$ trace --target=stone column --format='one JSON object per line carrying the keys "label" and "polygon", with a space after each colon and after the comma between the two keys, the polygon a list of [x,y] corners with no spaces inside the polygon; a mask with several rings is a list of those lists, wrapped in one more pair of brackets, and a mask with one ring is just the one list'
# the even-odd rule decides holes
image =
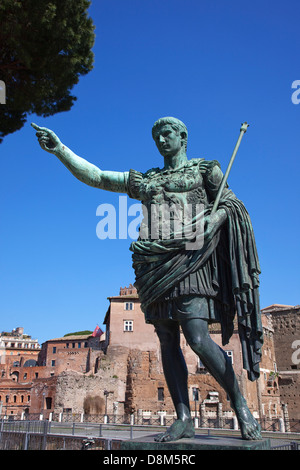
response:
{"label": "stone column", "polygon": [[285,430],[285,426],[283,418],[280,417],[279,420],[279,431],[282,432],[286,432]]}
{"label": "stone column", "polygon": [[287,404],[282,404],[283,410],[283,417],[285,426],[285,430],[286,432],[290,432],[290,425],[289,421],[288,408]]}
{"label": "stone column", "polygon": [[220,401],[217,405],[217,410],[218,422],[219,428],[223,428],[224,424],[223,419],[223,405]]}
{"label": "stone column", "polygon": [[234,430],[238,430],[239,429],[237,417],[235,416],[233,416],[233,428]]}
{"label": "stone column", "polygon": [[200,426],[203,427],[204,427],[205,421],[205,403],[202,402],[200,405]]}

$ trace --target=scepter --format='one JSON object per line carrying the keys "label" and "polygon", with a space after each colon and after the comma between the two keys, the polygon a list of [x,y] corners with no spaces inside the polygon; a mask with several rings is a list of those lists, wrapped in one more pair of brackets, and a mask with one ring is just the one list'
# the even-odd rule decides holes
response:
{"label": "scepter", "polygon": [[246,132],[249,125],[247,122],[243,122],[241,127],[240,130],[240,134],[233,152],[229,163],[226,171],[224,175],[220,186],[212,209],[211,214],[214,214],[217,210],[220,199],[224,188],[226,183],[233,163],[237,153],[239,147],[243,136]]}

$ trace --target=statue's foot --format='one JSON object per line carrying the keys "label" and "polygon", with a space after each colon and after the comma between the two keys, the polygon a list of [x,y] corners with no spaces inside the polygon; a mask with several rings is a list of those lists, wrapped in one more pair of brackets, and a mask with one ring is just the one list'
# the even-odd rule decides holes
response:
{"label": "statue's foot", "polygon": [[262,439],[260,426],[256,420],[251,413],[244,398],[243,398],[242,402],[240,406],[235,409],[240,428],[243,440],[258,440]]}
{"label": "statue's foot", "polygon": [[178,419],[163,433],[157,435],[153,438],[157,442],[164,442],[175,441],[182,438],[190,438],[194,437],[195,433],[193,424],[192,419],[184,420]]}

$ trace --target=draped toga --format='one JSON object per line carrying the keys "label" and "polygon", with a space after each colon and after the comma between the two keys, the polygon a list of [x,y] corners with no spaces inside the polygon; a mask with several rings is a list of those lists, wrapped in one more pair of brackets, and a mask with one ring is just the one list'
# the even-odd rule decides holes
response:
{"label": "draped toga", "polygon": [[[132,258],[136,279],[135,283],[147,323],[154,323],[160,319],[173,318],[176,303],[183,299],[192,318],[197,317],[220,323],[221,327],[223,345],[228,343],[234,331],[234,321],[237,316],[238,330],[242,348],[243,366],[247,371],[249,380],[256,380],[259,376],[259,367],[263,337],[259,301],[259,280],[260,268],[252,226],[249,215],[244,205],[227,186],[224,190],[218,207],[226,210],[227,220],[209,243],[202,239],[204,217],[210,213],[223,176],[219,163],[215,160],[191,159],[181,168],[170,170],[155,168],[143,173],[130,169],[128,180],[128,196],[142,202],[144,215],[140,228],[140,235],[137,241],[131,244]],[[197,298],[206,299],[207,307],[201,312],[195,308]],[[182,217],[188,207],[188,217]]]}

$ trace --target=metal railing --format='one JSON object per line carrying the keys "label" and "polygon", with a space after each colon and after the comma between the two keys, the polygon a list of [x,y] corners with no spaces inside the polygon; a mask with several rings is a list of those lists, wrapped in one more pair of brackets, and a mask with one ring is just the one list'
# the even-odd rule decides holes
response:
{"label": "metal railing", "polygon": [[[161,416],[156,414],[147,415],[143,414],[122,415],[110,414],[107,415],[65,412],[61,413],[53,413],[46,415],[46,419],[52,422],[93,423],[125,424],[148,425],[157,425],[170,426],[176,418],[174,415],[165,415]],[[263,431],[283,431],[300,433],[300,419],[267,418],[263,418],[258,420]],[[197,428],[209,428],[236,429],[236,419],[233,417],[227,417],[223,416],[217,417],[198,416],[195,423]],[[21,415],[0,415],[0,421],[3,419],[11,421],[25,420],[28,421],[37,421],[45,419],[43,414],[25,414]]]}
{"label": "metal railing", "polygon": [[287,443],[279,445],[276,446],[276,445],[271,448],[271,450],[300,450],[300,443],[292,441],[292,442]]}
{"label": "metal railing", "polygon": [[[107,450],[120,449],[122,440],[137,438],[157,433],[167,428],[167,426],[157,425],[142,425],[124,424],[65,422],[18,420],[3,420],[0,421],[0,450]],[[272,436],[272,450],[300,450],[300,434],[292,433],[282,433],[271,431],[264,431],[263,438]],[[210,436],[214,435],[239,436],[239,431],[230,429],[211,427],[197,429],[198,434],[206,434]]]}

